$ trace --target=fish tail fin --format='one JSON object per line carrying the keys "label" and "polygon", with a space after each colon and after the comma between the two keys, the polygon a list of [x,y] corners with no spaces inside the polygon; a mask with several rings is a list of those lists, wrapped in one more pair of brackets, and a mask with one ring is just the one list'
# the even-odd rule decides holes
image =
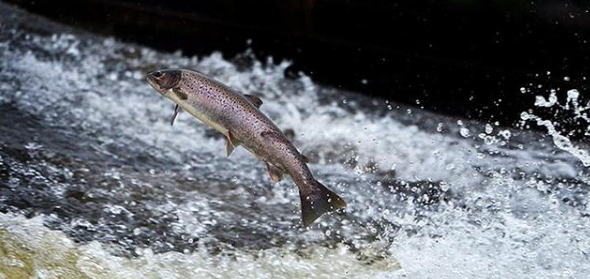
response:
{"label": "fish tail fin", "polygon": [[310,191],[305,193],[300,190],[300,194],[302,211],[302,219],[304,226],[308,226],[324,213],[333,211],[337,209],[346,207],[346,204],[343,199],[316,180],[314,180]]}

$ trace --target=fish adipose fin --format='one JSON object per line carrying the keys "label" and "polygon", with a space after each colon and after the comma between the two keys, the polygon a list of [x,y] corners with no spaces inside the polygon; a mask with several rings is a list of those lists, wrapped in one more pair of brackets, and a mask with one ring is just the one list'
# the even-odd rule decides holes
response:
{"label": "fish adipose fin", "polygon": [[308,157],[304,155],[301,155],[303,160],[305,163],[309,163],[310,161]]}
{"label": "fish adipose fin", "polygon": [[244,98],[245,96],[252,104],[258,108],[263,104],[262,100],[260,98],[253,95],[244,94]]}
{"label": "fish adipose fin", "polygon": [[176,119],[178,115],[182,110],[179,106],[180,105],[176,105],[174,111],[173,115],[171,119],[171,123],[170,121],[171,126],[173,126]]}
{"label": "fish adipose fin", "polygon": [[230,131],[228,131],[226,137],[227,135],[226,149],[226,153],[228,157],[229,157],[232,152],[233,152],[234,148],[240,145],[240,143],[233,135]]}
{"label": "fish adipose fin", "polygon": [[302,219],[304,226],[308,226],[324,213],[333,211],[337,209],[346,207],[345,201],[336,194],[317,181],[314,180],[313,187],[309,193],[305,193],[300,190],[300,194],[302,210]]}
{"label": "fish adipose fin", "polygon": [[282,180],[283,176],[283,172],[278,168],[275,166],[268,163],[266,163],[269,177],[273,183],[276,183]]}

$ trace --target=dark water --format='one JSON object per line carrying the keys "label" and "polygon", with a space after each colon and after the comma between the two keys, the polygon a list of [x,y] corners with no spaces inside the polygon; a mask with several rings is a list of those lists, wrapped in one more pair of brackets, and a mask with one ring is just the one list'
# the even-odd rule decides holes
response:
{"label": "dark water", "polygon": [[[316,85],[307,77],[286,78],[285,72],[290,62],[258,61],[247,53],[226,61],[218,52],[204,57],[186,57],[180,53],[168,54],[69,29],[1,5],[0,36],[0,247],[0,272],[8,278],[22,276],[88,278],[240,278],[245,276],[259,278],[325,277],[382,278],[406,277],[435,278],[510,277],[583,278],[590,270],[588,191],[587,147],[549,129],[548,135],[502,127],[500,123],[480,123],[443,117],[422,110]],[[145,72],[160,67],[196,68],[245,93],[257,93],[264,101],[263,109],[280,127],[294,131],[294,144],[312,160],[310,167],[318,179],[342,195],[350,204],[346,211],[326,216],[310,228],[302,228],[299,219],[299,199],[295,186],[288,180],[272,186],[263,166],[242,148],[226,159],[223,139],[187,114],[181,114],[173,128],[168,124],[174,106],[149,88],[144,81]],[[531,109],[523,119],[538,120]],[[549,119],[541,125],[559,123],[560,119]],[[523,127],[534,124],[523,120]]]}

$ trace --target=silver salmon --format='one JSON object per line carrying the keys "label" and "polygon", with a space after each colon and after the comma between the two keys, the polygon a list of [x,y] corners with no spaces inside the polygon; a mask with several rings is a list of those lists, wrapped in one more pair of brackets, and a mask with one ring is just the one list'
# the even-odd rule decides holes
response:
{"label": "silver salmon", "polygon": [[259,109],[263,102],[257,97],[239,93],[218,81],[201,73],[193,71],[180,69],[166,69],[149,72],[146,77],[148,82],[157,92],[177,104],[171,121],[172,125],[178,113],[183,110],[190,114],[221,133],[226,137],[226,153],[228,157],[236,147],[243,146],[259,160],[266,163],[269,176],[273,183],[280,181],[286,173],[298,187],[301,201],[302,219],[303,223],[306,227],[323,214],[337,209],[346,207],[344,200],[316,180],[307,166],[307,160],[285,136],[281,130],[267,117]]}

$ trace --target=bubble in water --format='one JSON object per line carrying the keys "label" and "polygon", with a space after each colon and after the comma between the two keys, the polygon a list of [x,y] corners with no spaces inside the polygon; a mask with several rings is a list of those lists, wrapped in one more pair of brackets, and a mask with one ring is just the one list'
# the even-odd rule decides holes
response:
{"label": "bubble in water", "polygon": [[508,130],[503,130],[498,133],[498,134],[504,138],[506,140],[508,140],[511,136],[511,132]]}
{"label": "bubble in water", "polygon": [[470,136],[471,135],[469,129],[465,128],[466,127],[461,127],[460,130],[460,135],[466,138]]}
{"label": "bubble in water", "polygon": [[485,131],[487,134],[491,134],[493,132],[493,128],[492,125],[488,124],[486,124],[485,127]]}
{"label": "bubble in water", "polygon": [[551,99],[548,101],[542,96],[536,96],[536,99],[534,105],[540,107],[549,107],[553,106],[556,102],[556,100],[555,98]]}
{"label": "bubble in water", "polygon": [[570,109],[569,104],[571,104],[575,110],[579,110],[578,97],[579,99],[580,93],[576,89],[572,89],[567,92],[567,98],[566,102],[565,109]]}
{"label": "bubble in water", "polygon": [[485,135],[484,142],[487,145],[491,145],[497,142],[497,139],[494,137],[490,135],[486,136]]}
{"label": "bubble in water", "polygon": [[38,150],[43,148],[43,145],[33,142],[30,142],[28,143],[24,146],[24,147],[29,150],[32,151]]}

